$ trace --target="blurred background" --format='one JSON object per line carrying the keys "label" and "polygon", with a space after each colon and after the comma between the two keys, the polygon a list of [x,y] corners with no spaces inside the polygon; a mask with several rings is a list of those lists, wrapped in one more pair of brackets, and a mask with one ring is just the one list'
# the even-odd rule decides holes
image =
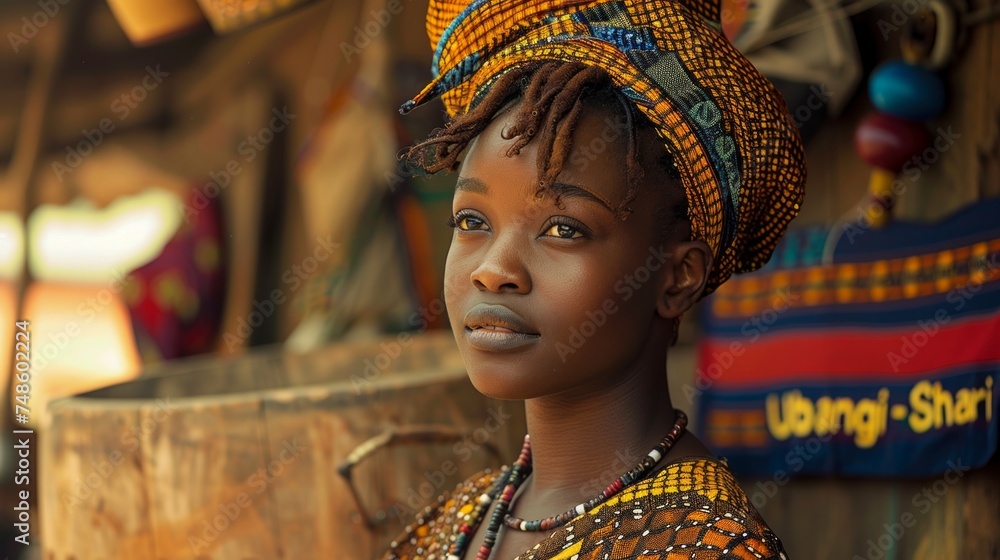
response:
{"label": "blurred background", "polygon": [[[444,122],[437,103],[401,118],[396,109],[428,82],[431,51],[424,32],[425,0],[4,0],[0,10],[0,238],[0,332],[5,398],[0,463],[0,525],[6,557],[44,560],[164,558],[373,558],[434,497],[478,470],[511,461],[525,431],[518,404],[485,399],[469,385],[449,332],[441,288],[454,177],[411,178],[397,168],[396,153]],[[1000,471],[997,467],[1000,337],[1000,4],[995,0],[725,0],[723,30],[780,89],[808,144],[809,184],[801,215],[765,270],[733,280],[686,317],[669,365],[674,404],[690,412],[693,430],[729,462],[793,558],[1000,558]]]}

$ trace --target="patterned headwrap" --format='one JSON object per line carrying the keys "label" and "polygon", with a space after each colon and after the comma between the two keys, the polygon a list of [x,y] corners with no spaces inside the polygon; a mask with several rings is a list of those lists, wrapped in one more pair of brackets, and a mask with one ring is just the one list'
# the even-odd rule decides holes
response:
{"label": "patterned headwrap", "polygon": [[400,109],[404,112],[440,95],[451,117],[469,111],[502,73],[524,62],[546,60],[579,62],[604,69],[620,89],[656,127],[679,170],[688,201],[693,237],[707,242],[715,256],[715,266],[708,283],[708,294],[735,272],[752,271],[767,262],[776,243],[798,211],[804,194],[805,173],[804,154],[799,134],[779,93],[720,32],[718,0],[431,0],[426,25],[434,52],[432,66],[434,80]]}

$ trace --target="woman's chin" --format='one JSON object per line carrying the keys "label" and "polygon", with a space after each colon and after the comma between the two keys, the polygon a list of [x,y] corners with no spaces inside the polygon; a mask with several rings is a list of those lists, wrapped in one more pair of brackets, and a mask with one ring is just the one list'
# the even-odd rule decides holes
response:
{"label": "woman's chin", "polygon": [[534,397],[525,383],[518,383],[515,379],[506,378],[500,372],[470,371],[469,376],[470,380],[477,391],[487,397],[500,400],[526,400]]}

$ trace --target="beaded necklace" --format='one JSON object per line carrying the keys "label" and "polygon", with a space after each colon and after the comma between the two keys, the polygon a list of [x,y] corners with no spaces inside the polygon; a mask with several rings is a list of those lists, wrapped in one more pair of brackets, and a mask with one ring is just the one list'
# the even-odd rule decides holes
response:
{"label": "beaded necklace", "polygon": [[455,541],[448,551],[447,560],[462,560],[472,536],[481,523],[486,512],[494,501],[499,499],[491,517],[483,542],[476,556],[476,560],[488,560],[497,539],[501,524],[513,529],[523,531],[547,531],[563,526],[572,519],[599,505],[631,484],[645,477],[684,433],[687,423],[687,417],[683,411],[675,409],[676,415],[675,424],[667,435],[632,469],[621,476],[593,498],[558,515],[532,521],[526,521],[509,514],[510,503],[518,489],[532,470],[530,440],[527,434],[518,458],[510,469],[500,475],[489,491],[480,495],[471,511],[464,518]]}

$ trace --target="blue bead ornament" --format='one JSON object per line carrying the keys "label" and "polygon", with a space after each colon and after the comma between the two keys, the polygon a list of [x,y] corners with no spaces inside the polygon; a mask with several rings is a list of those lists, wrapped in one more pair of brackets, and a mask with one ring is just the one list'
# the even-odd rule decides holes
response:
{"label": "blue bead ornament", "polygon": [[942,113],[945,105],[945,89],[942,81],[937,74],[921,66],[911,64],[901,61],[889,61],[874,69],[869,81],[869,96],[878,110],[904,119],[918,121],[934,119]]}

